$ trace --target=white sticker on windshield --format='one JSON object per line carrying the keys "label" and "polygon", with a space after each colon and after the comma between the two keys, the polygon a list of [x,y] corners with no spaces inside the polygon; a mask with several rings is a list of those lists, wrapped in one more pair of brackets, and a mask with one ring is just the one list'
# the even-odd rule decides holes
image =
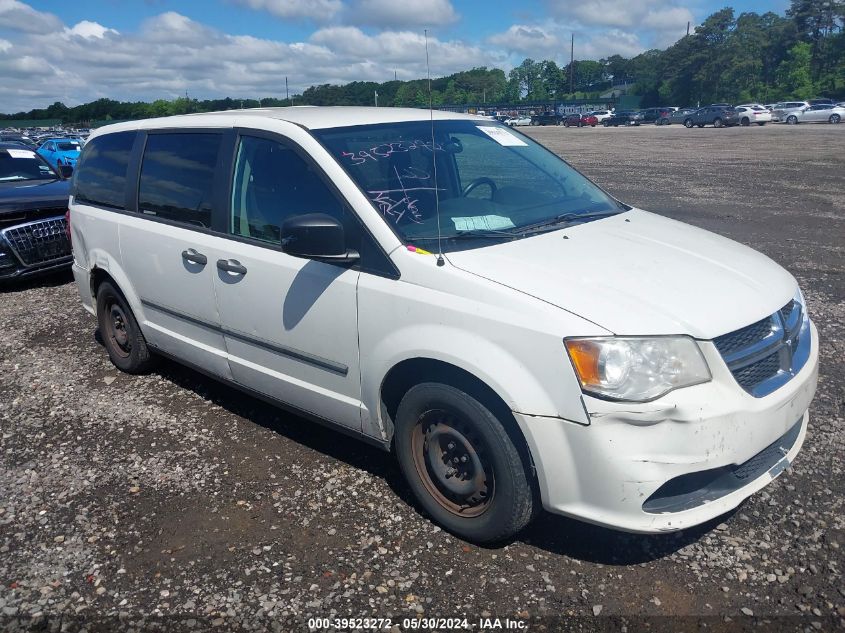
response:
{"label": "white sticker on windshield", "polygon": [[455,225],[456,231],[489,230],[499,230],[512,228],[516,227],[509,218],[503,216],[493,215],[486,216],[464,217],[455,217],[451,218]]}
{"label": "white sticker on windshield", "polygon": [[25,158],[30,159],[35,158],[35,153],[29,150],[7,149],[7,151],[11,157],[16,158]]}
{"label": "white sticker on windshield", "polygon": [[475,126],[481,131],[496,141],[503,146],[527,146],[527,143],[526,143],[510,132],[500,127],[488,126]]}

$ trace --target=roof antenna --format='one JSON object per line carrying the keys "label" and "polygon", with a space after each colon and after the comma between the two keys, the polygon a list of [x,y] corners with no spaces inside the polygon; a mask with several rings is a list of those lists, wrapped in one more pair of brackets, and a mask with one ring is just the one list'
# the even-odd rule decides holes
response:
{"label": "roof antenna", "polygon": [[431,128],[431,146],[433,166],[434,189],[438,239],[437,244],[438,251],[437,258],[437,266],[442,267],[445,263],[442,248],[441,227],[439,209],[439,191],[437,178],[436,153],[433,113],[433,95],[432,90],[428,48],[427,29],[424,29],[426,59],[429,99],[429,104]]}

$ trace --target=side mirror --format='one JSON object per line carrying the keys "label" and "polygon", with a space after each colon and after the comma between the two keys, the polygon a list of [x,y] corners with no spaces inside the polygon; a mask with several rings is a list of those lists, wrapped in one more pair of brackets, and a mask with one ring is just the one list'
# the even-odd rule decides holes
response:
{"label": "side mirror", "polygon": [[329,262],[344,263],[353,262],[359,259],[359,253],[346,247],[344,229],[338,220],[329,215],[321,213],[313,213],[293,216],[285,220],[281,228],[281,237],[282,251],[292,256]]}
{"label": "side mirror", "polygon": [[69,165],[59,165],[58,168],[59,175],[64,179],[70,178],[73,174],[74,170],[73,166]]}

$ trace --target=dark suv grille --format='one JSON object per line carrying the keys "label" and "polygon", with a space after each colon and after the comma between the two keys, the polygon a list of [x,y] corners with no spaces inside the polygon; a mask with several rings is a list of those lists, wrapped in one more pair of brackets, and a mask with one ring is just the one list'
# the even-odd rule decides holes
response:
{"label": "dark suv grille", "polygon": [[771,316],[743,328],[716,338],[713,342],[723,356],[727,356],[744,349],[748,347],[754,343],[763,339],[772,332],[773,326],[773,321]]}
{"label": "dark suv grille", "polygon": [[70,244],[66,234],[66,222],[64,217],[54,217],[7,228],[0,232],[5,239],[11,249],[24,265],[29,267],[42,265],[71,256]]}
{"label": "dark suv grille", "polygon": [[713,342],[739,385],[753,396],[761,397],[770,393],[782,385],[801,369],[809,354],[809,340],[803,340],[810,334],[801,330],[804,320],[801,305],[792,300],[774,314],[750,325],[716,338]]}

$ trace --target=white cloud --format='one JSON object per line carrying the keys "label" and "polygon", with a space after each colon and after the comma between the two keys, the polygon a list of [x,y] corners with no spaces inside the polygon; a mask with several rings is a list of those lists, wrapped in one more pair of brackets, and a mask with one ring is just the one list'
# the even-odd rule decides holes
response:
{"label": "white cloud", "polygon": [[[11,112],[46,106],[58,100],[71,106],[103,97],[121,100],[151,100],[188,94],[195,98],[283,96],[286,75],[293,93],[313,85],[361,80],[385,81],[393,78],[394,69],[403,80],[426,76],[424,34],[410,31],[382,31],[371,35],[356,27],[336,26],[317,30],[307,41],[287,42],[244,35],[232,35],[172,11],[145,20],[135,32],[119,32],[96,22],[83,22],[71,27],[56,22],[54,32],[12,34],[0,41],[0,73],[4,87],[0,110]],[[432,72],[436,77],[479,65],[492,65],[503,61],[495,52],[459,41],[444,41],[428,36]]]}
{"label": "white cloud", "polygon": [[60,31],[63,26],[59,18],[52,14],[38,11],[18,0],[0,0],[0,28],[29,33],[46,33]]}
{"label": "white cloud", "polygon": [[79,36],[86,39],[94,38],[101,39],[109,33],[119,35],[118,31],[103,26],[96,22],[84,20],[69,28],[65,27],[63,33],[64,37]]}
{"label": "white cloud", "polygon": [[561,52],[562,44],[558,36],[538,26],[516,24],[509,27],[507,31],[493,35],[489,39],[490,43],[503,48],[508,51],[535,58],[554,57]]}
{"label": "white cloud", "polygon": [[413,0],[409,2],[403,2],[396,0],[356,0],[346,13],[346,22],[352,24],[397,28],[408,27],[417,27],[418,30],[426,27],[447,25],[457,21],[459,16],[449,0]]}
{"label": "white cloud", "polygon": [[343,7],[341,0],[233,0],[237,3],[255,10],[263,10],[277,17],[285,19],[299,19],[304,18],[324,21],[333,18]]}

